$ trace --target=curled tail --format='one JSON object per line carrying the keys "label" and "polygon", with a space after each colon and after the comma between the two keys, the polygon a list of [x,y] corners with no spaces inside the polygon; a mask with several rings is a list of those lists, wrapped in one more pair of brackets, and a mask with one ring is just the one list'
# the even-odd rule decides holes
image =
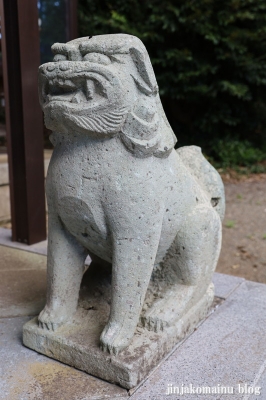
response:
{"label": "curled tail", "polygon": [[219,174],[216,170],[206,159],[202,154],[200,147],[194,146],[185,146],[176,150],[178,154],[182,161],[196,179],[209,198],[212,205],[219,215],[222,221],[225,213],[225,203],[224,186],[221,178]]}

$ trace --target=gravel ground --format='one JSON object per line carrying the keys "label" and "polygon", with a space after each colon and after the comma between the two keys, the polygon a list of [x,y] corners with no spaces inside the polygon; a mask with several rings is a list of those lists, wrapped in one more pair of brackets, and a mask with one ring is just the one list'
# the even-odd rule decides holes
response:
{"label": "gravel ground", "polygon": [[223,225],[223,241],[221,253],[217,268],[217,272],[238,276],[257,282],[266,283],[266,174],[249,176],[248,178],[242,177],[235,178],[231,176],[223,176],[225,184],[226,202],[226,213]]}

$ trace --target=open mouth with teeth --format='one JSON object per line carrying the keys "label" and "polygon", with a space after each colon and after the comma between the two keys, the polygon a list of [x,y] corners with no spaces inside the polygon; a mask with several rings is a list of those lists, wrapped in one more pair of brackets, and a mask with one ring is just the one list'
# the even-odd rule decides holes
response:
{"label": "open mouth with teeth", "polygon": [[65,79],[58,77],[51,79],[47,79],[43,86],[42,95],[44,101],[42,106],[44,106],[53,101],[61,101],[73,103],[78,104],[94,100],[94,102],[101,100],[101,98],[107,98],[106,90],[103,86],[98,80],[90,78],[84,78],[78,77],[70,79]]}
{"label": "open mouth with teeth", "polygon": [[121,84],[115,74],[109,70],[105,68],[93,65],[85,61],[72,63],[70,62],[52,63],[48,63],[41,66],[39,71],[40,89],[40,100],[41,104],[44,109],[51,104],[56,102],[60,106],[60,102],[67,102],[71,108],[78,110],[84,108],[84,103],[88,104],[89,108],[102,105],[111,99],[117,99],[117,95],[113,94]]}
{"label": "open mouth with teeth", "polygon": [[40,100],[46,119],[46,124],[52,131],[56,125],[58,130],[57,120],[64,124],[69,128],[78,129],[85,133],[90,132],[104,134],[108,132],[113,134],[118,132],[123,124],[128,111],[123,94],[123,90],[120,92],[121,84],[114,74],[110,71],[89,65],[87,66],[85,62],[80,63],[76,62],[75,64],[60,64],[48,63],[40,67]]}

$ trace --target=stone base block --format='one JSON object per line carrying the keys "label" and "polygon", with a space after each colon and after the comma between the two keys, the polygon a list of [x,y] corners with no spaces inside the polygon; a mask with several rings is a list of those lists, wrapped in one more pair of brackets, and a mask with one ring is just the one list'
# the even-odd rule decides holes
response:
{"label": "stone base block", "polygon": [[[23,341],[24,345],[38,352],[81,370],[110,382],[116,383],[127,389],[131,389],[144,379],[148,374],[172,349],[175,345],[194,330],[201,320],[205,318],[212,304],[214,295],[212,283],[203,297],[182,316],[174,320],[171,316],[171,324],[161,324],[159,329],[148,329],[143,323],[138,326],[131,345],[117,356],[113,356],[100,350],[99,345],[100,335],[108,319],[109,309],[104,302],[98,301],[96,306],[91,305],[90,300],[81,300],[73,320],[62,326],[53,332],[38,327],[37,317],[25,324],[23,330]],[[177,293],[172,289],[170,299],[166,302],[170,304],[176,301]]]}

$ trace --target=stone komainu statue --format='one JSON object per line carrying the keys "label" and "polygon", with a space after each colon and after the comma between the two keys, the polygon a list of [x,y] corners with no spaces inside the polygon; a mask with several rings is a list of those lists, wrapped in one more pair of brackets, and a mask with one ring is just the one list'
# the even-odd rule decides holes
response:
{"label": "stone komainu statue", "polygon": [[84,262],[87,255],[96,256],[112,264],[112,296],[109,320],[101,335],[101,347],[114,355],[129,345],[139,320],[144,300],[152,273],[158,268],[162,271],[165,266],[171,271],[171,279],[179,282],[182,295],[176,302],[176,311],[180,317],[198,302],[210,288],[211,277],[219,256],[221,240],[221,219],[224,213],[224,198],[223,185],[219,175],[202,155],[200,149],[194,146],[174,150],[176,139],[164,113],[159,96],[157,83],[147,51],[141,41],[132,35],[115,34],[81,38],[64,44],[57,43],[52,46],[54,61],[41,66],[39,72],[41,106],[44,112],[46,126],[53,131],[51,140],[55,147],[49,168],[46,186],[49,215],[48,260],[48,290],[46,306],[39,316],[39,325],[45,329],[54,330],[69,319],[76,310],[80,285],[84,270]]}

